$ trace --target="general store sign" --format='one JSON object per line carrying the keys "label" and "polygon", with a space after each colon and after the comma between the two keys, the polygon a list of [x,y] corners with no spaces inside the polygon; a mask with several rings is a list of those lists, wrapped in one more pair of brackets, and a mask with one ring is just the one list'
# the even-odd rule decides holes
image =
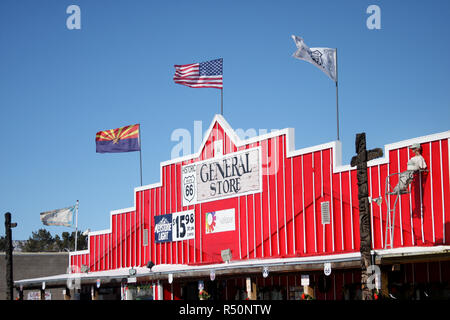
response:
{"label": "general store sign", "polygon": [[261,192],[262,181],[261,158],[261,151],[259,147],[241,151],[231,154],[186,165],[182,167],[182,176],[183,206],[186,206],[198,203]]}
{"label": "general store sign", "polygon": [[195,235],[195,215],[194,210],[189,210],[187,211],[179,212],[157,216],[154,217],[155,221],[155,226],[154,230],[155,240],[156,243],[161,243],[175,241],[179,241],[191,239],[194,239]]}

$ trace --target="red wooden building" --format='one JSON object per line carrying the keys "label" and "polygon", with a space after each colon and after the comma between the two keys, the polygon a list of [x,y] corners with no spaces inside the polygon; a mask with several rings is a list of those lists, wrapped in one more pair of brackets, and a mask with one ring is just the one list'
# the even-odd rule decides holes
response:
{"label": "red wooden building", "polygon": [[[341,143],[336,141],[295,151],[293,129],[285,129],[242,141],[222,116],[216,114],[197,153],[160,163],[160,182],[134,189],[134,206],[110,212],[110,229],[90,233],[88,250],[71,253],[72,271],[83,275],[82,284],[99,278],[105,285],[112,279],[133,278],[131,285],[122,280],[122,288],[148,286],[154,299],[179,299],[196,297],[199,279],[215,299],[255,298],[266,299],[297,299],[304,291],[318,299],[357,299],[360,282],[359,218],[356,168],[341,163]],[[449,145],[450,131],[385,145],[383,158],[368,162],[369,199],[383,198],[382,204],[371,203],[370,211],[373,263],[381,268],[381,289],[384,294],[402,298],[418,298],[431,295],[449,297],[450,263],[450,216]],[[416,175],[408,193],[399,196],[395,209],[393,247],[386,247],[391,241],[390,233],[386,233],[388,205],[393,208],[396,195],[385,195],[387,175],[405,171],[408,160],[413,156],[408,147],[414,143],[420,143],[427,170]],[[225,263],[221,254],[228,248],[232,259]],[[331,267],[331,275],[324,276],[324,264]],[[399,177],[395,174],[390,182],[395,185]],[[151,269],[147,267],[149,262],[155,264]]]}

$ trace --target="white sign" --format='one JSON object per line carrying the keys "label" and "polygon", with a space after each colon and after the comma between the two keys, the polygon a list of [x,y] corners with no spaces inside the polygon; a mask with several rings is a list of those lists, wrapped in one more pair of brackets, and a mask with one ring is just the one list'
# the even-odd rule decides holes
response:
{"label": "white sign", "polygon": [[195,213],[193,209],[188,211],[172,213],[172,241],[178,241],[191,239],[195,239]]}
{"label": "white sign", "polygon": [[324,273],[327,277],[328,276],[331,274],[331,263],[327,262],[328,263],[324,263]]}
{"label": "white sign", "polygon": [[222,232],[229,231],[234,231],[236,223],[235,222],[235,209],[233,208],[231,209],[221,210],[219,211],[209,212],[205,214],[206,219],[205,220],[205,232],[206,234]]}
{"label": "white sign", "polygon": [[254,148],[241,151],[186,165],[182,167],[182,178],[183,206],[215,200],[228,198],[240,195],[246,195],[261,192],[262,181],[261,158],[261,150],[259,146]]}
{"label": "white sign", "polygon": [[182,167],[182,182],[183,202],[183,206],[191,205],[197,203],[196,196],[197,193],[196,188],[197,183],[196,182],[196,164],[187,165]]}
{"label": "white sign", "polygon": [[[41,300],[41,293],[38,291],[31,291],[33,292],[28,292],[27,299],[28,300]],[[49,292],[45,292],[45,300],[51,300],[51,293]]]}
{"label": "white sign", "polygon": [[301,285],[304,286],[309,286],[310,282],[310,280],[309,275],[301,275]]}
{"label": "white sign", "polygon": [[127,279],[127,283],[136,283],[137,282],[137,278],[135,277],[130,277],[128,278]]}

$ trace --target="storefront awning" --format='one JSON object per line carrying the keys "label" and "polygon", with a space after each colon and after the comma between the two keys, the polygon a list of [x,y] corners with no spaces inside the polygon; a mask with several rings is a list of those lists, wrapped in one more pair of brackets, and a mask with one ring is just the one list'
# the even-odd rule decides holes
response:
{"label": "storefront awning", "polygon": [[[95,284],[98,279],[103,283],[119,283],[130,278],[135,278],[141,281],[150,281],[167,280],[170,273],[174,279],[202,278],[209,277],[211,271],[215,272],[216,276],[242,276],[262,273],[264,268],[268,268],[271,273],[323,271],[324,263],[329,262],[333,270],[355,268],[359,268],[361,256],[359,252],[340,254],[318,256],[266,259],[253,259],[242,261],[232,261],[225,263],[197,265],[175,264],[162,264],[153,266],[151,270],[145,267],[123,268],[105,271],[81,273],[66,274],[30,279],[19,280],[14,282],[16,287],[22,286],[23,289],[33,289],[42,287],[42,283],[46,282],[46,288],[59,287],[65,287],[67,283],[78,278],[83,285],[90,284]],[[450,246],[437,246],[433,247],[408,247],[372,251],[376,264],[406,263],[424,260],[450,260]]]}

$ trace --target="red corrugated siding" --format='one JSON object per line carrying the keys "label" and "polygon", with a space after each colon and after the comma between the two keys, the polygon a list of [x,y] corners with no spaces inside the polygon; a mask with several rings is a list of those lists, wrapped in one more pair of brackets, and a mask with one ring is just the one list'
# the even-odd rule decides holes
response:
{"label": "red corrugated siding", "polygon": [[[92,271],[135,266],[145,266],[149,259],[158,264],[189,264],[221,262],[220,250],[231,248],[234,259],[246,259],[328,254],[359,251],[359,218],[356,170],[333,172],[333,148],[327,148],[286,158],[287,143],[285,134],[243,146],[239,150],[260,147],[262,158],[262,193],[186,206],[182,206],[181,167],[186,164],[208,159],[214,156],[213,141],[223,140],[223,154],[239,151],[217,121],[198,159],[162,166],[162,186],[136,192],[136,207],[134,211],[115,213],[111,216],[111,232],[89,236],[89,254],[73,255],[71,259],[73,265],[89,264]],[[396,212],[394,247],[407,246],[448,244],[450,237],[449,216],[450,196],[448,139],[422,143],[423,155],[427,163],[429,172],[422,174],[422,183],[414,181],[411,194],[402,195]],[[406,170],[406,163],[412,155],[407,146],[389,151],[389,162],[368,167],[369,195],[373,198],[384,197],[381,207],[373,203],[371,207],[372,245],[374,249],[384,249],[387,207],[384,199],[386,174]],[[159,244],[154,243],[154,216],[169,213],[194,209],[196,216],[196,239]],[[213,234],[205,234],[203,218],[207,211],[236,208],[236,231]],[[324,200],[330,202],[331,224],[323,225],[321,219],[321,204]],[[149,246],[143,246],[143,229],[149,229]],[[394,199],[392,195],[389,202],[393,205]],[[393,178],[394,186],[398,178]]]}

